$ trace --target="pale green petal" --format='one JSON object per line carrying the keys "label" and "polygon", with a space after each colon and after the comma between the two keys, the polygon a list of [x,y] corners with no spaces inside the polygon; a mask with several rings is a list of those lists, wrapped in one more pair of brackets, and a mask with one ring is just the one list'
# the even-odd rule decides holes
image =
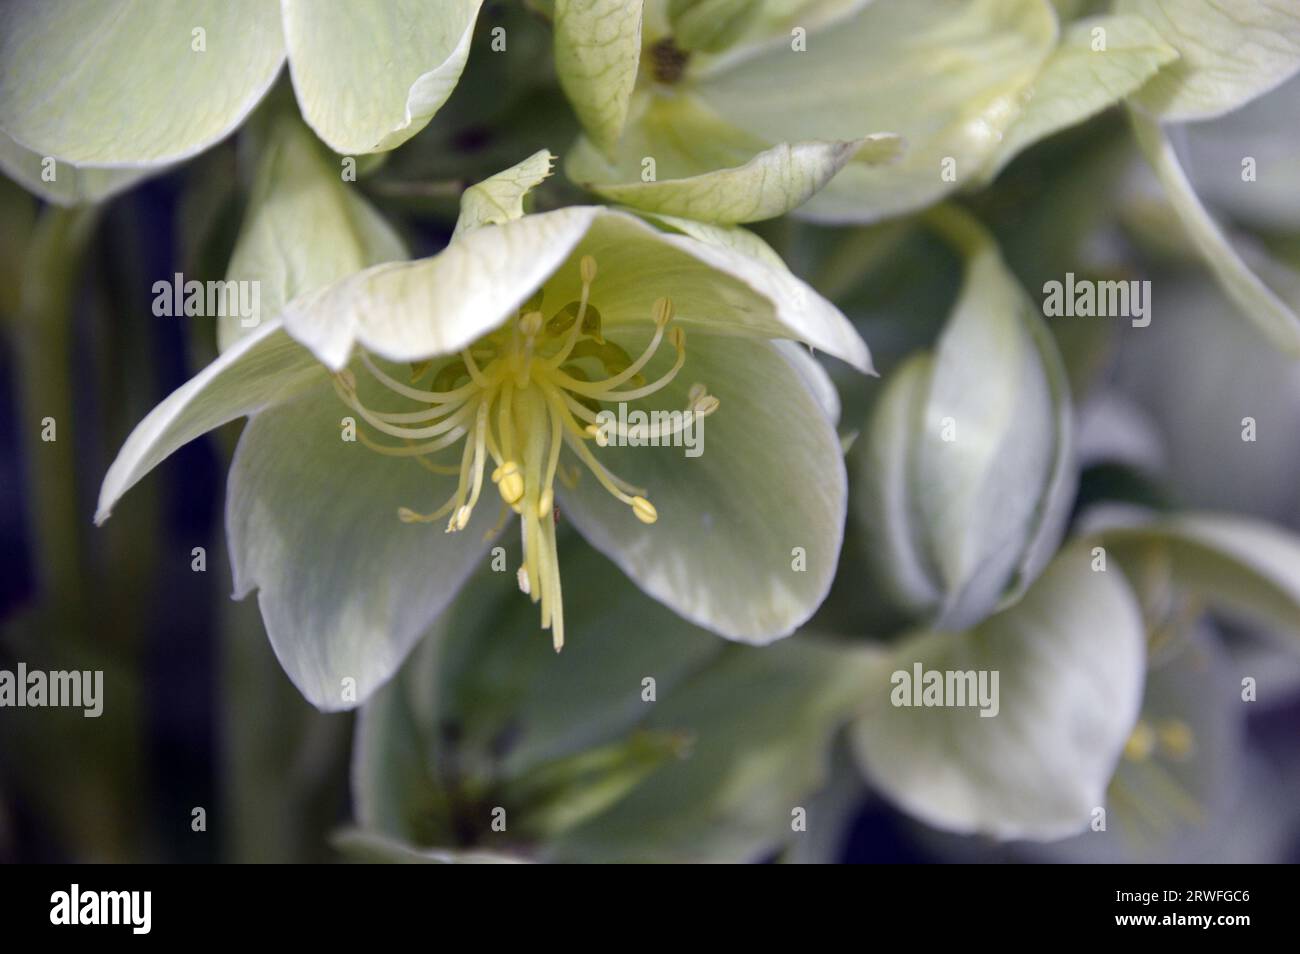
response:
{"label": "pale green petal", "polygon": [[813,394],[832,426],[839,425],[842,408],[839,394],[832,379],[823,366],[810,351],[798,343],[787,340],[776,340],[772,343],[797,373],[805,385]]}
{"label": "pale green petal", "polygon": [[1143,18],[1132,16],[1100,16],[1071,23],[1065,30],[1059,44],[1032,85],[1032,93],[1020,114],[1012,124],[983,172],[990,180],[1016,155],[1030,145],[1062,129],[1072,126],[1111,106],[1138,89],[1163,66],[1179,56]]}
{"label": "pale green petal", "polygon": [[1006,599],[1013,599],[1039,572],[1060,538],[1073,490],[1073,446],[1068,386],[1056,348],[1037,311],[982,231],[971,230],[972,246],[962,290],[930,365],[909,364],[878,407],[859,461],[865,469],[858,511],[874,535],[866,538],[867,547],[883,549],[871,558],[901,608],[916,611],[937,588],[941,598],[934,607],[939,628],[964,628],[975,624]]}
{"label": "pale green petal", "polygon": [[790,363],[767,342],[688,334],[686,365],[672,384],[654,396],[653,407],[685,408],[690,385],[700,381],[721,401],[718,411],[704,420],[699,456],[687,458],[684,447],[606,447],[599,457],[616,474],[645,489],[658,510],[658,522],[647,527],[584,472],[575,491],[558,486],[562,509],[589,541],[618,564],[645,591],[691,621],[735,640],[762,643],[787,635],[812,615],[830,587],[842,540],[846,497],[845,473],[838,438],[816,397]]}
{"label": "pale green petal", "polygon": [[0,129],[29,150],[84,165],[160,165],[191,157],[226,136],[242,122],[274,81],[285,55],[278,5],[261,0],[199,0],[181,5],[125,0],[87,3],[76,0],[17,0],[0,8]]}
{"label": "pale green petal", "polygon": [[[768,143],[857,138],[873,130],[888,130],[903,137],[907,147],[898,162],[877,166],[851,162],[797,214],[824,222],[873,221],[923,206],[948,192],[975,181],[1019,111],[1023,97],[1057,41],[1056,15],[1046,0],[975,0],[957,5],[941,0],[876,0],[857,15],[809,38],[807,52],[793,52],[789,43],[775,44],[701,79],[694,90],[712,110],[745,132]],[[947,159],[953,160],[952,177],[944,178]]]}
{"label": "pale green petal", "polygon": [[1135,526],[1105,530],[1104,543],[1114,549],[1135,581],[1147,571],[1200,594],[1206,601],[1262,623],[1300,645],[1300,538],[1274,526],[1254,519],[1223,514],[1189,512]]}
{"label": "pale green petal", "polygon": [[[610,200],[652,212],[727,225],[776,217],[802,205],[852,160],[864,166],[893,162],[902,148],[897,136],[885,133],[836,139],[783,142],[771,147],[763,140],[735,130],[692,97],[681,95],[649,99],[620,146],[615,161],[607,162],[590,142],[580,138],[565,163],[569,177]],[[652,171],[645,163],[653,159]]]}
{"label": "pale green petal", "polygon": [[321,377],[322,371],[310,353],[286,335],[279,324],[271,322],[244,338],[154,408],[131,433],[105,477],[101,490],[95,519],[98,524],[107,519],[117,501],[150,470],[184,444],[225,423],[291,397]]}
{"label": "pale green petal", "polygon": [[523,202],[528,193],[551,174],[554,157],[548,150],[542,149],[512,167],[466,189],[460,198],[460,212],[455,228],[456,233],[488,224],[499,224],[522,217],[525,213]]}
{"label": "pale green petal", "polygon": [[914,486],[914,457],[924,424],[924,417],[933,369],[933,357],[923,353],[909,360],[889,376],[875,407],[866,433],[852,453],[855,482],[851,501],[863,532],[874,582],[892,606],[915,618],[933,610],[943,599],[938,574],[921,547],[916,530],[919,515]]}
{"label": "pale green petal", "polygon": [[331,3],[327,9],[309,0],[282,0],[284,32],[293,84],[304,119],[327,145],[340,154],[357,155],[394,149],[423,129],[452,93],[465,66],[481,0],[386,0],[382,3]]}
{"label": "pale green petal", "polygon": [[[1017,605],[965,633],[922,633],[905,640],[862,690],[874,708],[853,724],[853,741],[869,780],[909,813],[936,828],[1001,838],[1054,839],[1083,830],[1094,808],[1105,806],[1105,790],[1139,712],[1145,673],[1145,632],[1139,610],[1120,572],[1093,572],[1088,545],[1077,543],[1063,551]],[[893,673],[913,675],[916,662],[926,671],[998,671],[997,715],[982,718],[980,706],[906,707],[892,705],[893,694],[902,690]]]}
{"label": "pale green petal", "polygon": [[293,300],[284,311],[286,330],[314,352],[323,364],[336,369],[345,366],[355,344],[395,361],[418,361],[456,351],[497,327],[561,265],[602,210],[592,207],[573,207],[462,232],[443,252],[428,259],[376,266]]}
{"label": "pale green petal", "polygon": [[665,229],[688,235],[702,242],[733,249],[776,269],[788,271],[783,260],[766,242],[753,232],[737,226],[726,226],[636,209],[628,210]]}
{"label": "pale green petal", "polygon": [[714,53],[735,46],[758,43],[781,37],[788,43],[793,29],[801,28],[808,34],[854,14],[873,0],[671,0],[670,7],[673,40],[680,49]]}
{"label": "pale green petal", "polygon": [[1143,16],[1181,54],[1178,62],[1164,70],[1135,98],[1140,107],[1166,122],[1206,119],[1231,111],[1282,83],[1300,68],[1300,11],[1293,3],[1258,0],[1117,0],[1115,12]]}
{"label": "pale green petal", "polygon": [[476,851],[460,851],[445,849],[419,849],[393,838],[374,832],[357,829],[348,829],[337,833],[331,839],[332,845],[349,858],[365,863],[413,864],[503,864],[524,863],[525,859],[497,853]]}
{"label": "pale green petal", "polygon": [[111,168],[79,167],[70,163],[39,155],[21,146],[5,133],[0,132],[0,170],[43,200],[64,206],[103,201],[127,189],[155,171],[147,168]]}
{"label": "pale green petal", "polygon": [[[1228,296],[1277,346],[1290,354],[1300,356],[1300,320],[1295,303],[1300,301],[1300,275],[1283,265],[1269,261],[1263,252],[1256,253],[1255,270],[1245,261],[1199,200],[1186,177],[1173,147],[1162,128],[1153,120],[1133,111],[1131,116],[1139,144],[1155,171],[1185,231]],[[1256,273],[1264,270],[1271,280],[1272,288]]]}
{"label": "pale green petal", "polygon": [[493,506],[478,506],[464,531],[448,535],[442,525],[404,524],[396,516],[401,506],[425,513],[440,506],[456,489],[456,477],[433,475],[413,460],[390,458],[342,438],[341,421],[352,414],[327,384],[255,415],[243,432],[229,473],[226,518],[237,599],[258,589],[258,602],[273,649],[290,678],[308,700],[325,712],[358,706],[393,673],[486,552],[488,532],[498,516]]}
{"label": "pale green petal", "polygon": [[587,132],[602,150],[609,150],[618,140],[626,120],[641,56],[642,0],[556,0],[554,17],[554,45],[555,67],[560,84]]}
{"label": "pale green petal", "polygon": [[578,298],[580,256],[591,254],[599,266],[592,297],[608,327],[631,323],[647,328],[658,297],[671,297],[679,326],[717,334],[795,338],[869,372],[871,356],[844,315],[785,269],[773,269],[746,254],[681,235],[662,234],[631,215],[597,207],[572,207],[462,232],[440,255],[415,262],[378,266],[293,301],[284,311],[286,327],[327,365],[341,368],[356,343],[395,361],[413,361],[453,352],[497,327],[545,281],[549,300],[569,301]]}
{"label": "pale green petal", "polygon": [[375,264],[407,258],[404,244],[398,235],[356,189],[355,184],[344,180],[338,158],[326,158],[312,134],[294,119],[279,121],[268,141],[250,203],[227,272],[226,280],[258,282],[257,306],[251,316],[234,315],[218,318],[218,343],[223,350],[266,320],[277,318],[286,303],[298,295]]}

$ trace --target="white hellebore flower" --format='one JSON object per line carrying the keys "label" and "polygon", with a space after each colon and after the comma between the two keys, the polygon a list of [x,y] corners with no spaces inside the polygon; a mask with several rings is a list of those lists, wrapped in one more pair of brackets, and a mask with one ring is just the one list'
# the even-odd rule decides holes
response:
{"label": "white hellebore flower", "polygon": [[103,199],[149,173],[202,152],[235,130],[265,96],[287,61],[299,108],[311,128],[335,152],[351,156],[391,150],[421,131],[454,90],[466,63],[481,0],[191,0],[159,3],[147,0],[12,0],[0,9],[0,169],[49,200],[64,203]]}
{"label": "white hellebore flower", "polygon": [[[771,258],[760,260],[728,243],[757,242],[715,229],[705,239],[660,231],[632,215],[601,207],[574,207],[524,216],[522,196],[550,172],[545,151],[466,192],[456,234],[446,250],[426,260],[380,264],[300,296],[159,405],[130,436],[104,481],[97,519],[102,522],[121,495],[175,448],[223,422],[250,414],[230,471],[226,517],[237,597],[256,589],[270,639],[290,678],[322,710],[356,705],[388,677],[457,591],[511,511],[520,517],[523,561],[517,577],[560,647],[565,633],[555,507],[647,592],[689,620],[732,639],[760,644],[790,633],[810,616],[829,589],[841,544],[846,505],[845,467],[828,405],[829,382],[818,364],[789,341],[801,341],[870,373],[869,352],[843,315]],[[624,403],[641,410],[694,411],[662,421],[596,429],[597,413]],[[707,440],[696,458],[679,446],[629,446],[650,438],[669,444],[680,427],[707,417]]]}

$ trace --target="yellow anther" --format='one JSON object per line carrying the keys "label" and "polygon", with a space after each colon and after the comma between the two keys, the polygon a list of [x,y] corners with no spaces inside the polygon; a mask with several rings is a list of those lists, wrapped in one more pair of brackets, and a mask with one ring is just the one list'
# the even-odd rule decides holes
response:
{"label": "yellow anther", "polygon": [[720,405],[719,399],[714,396],[705,394],[691,405],[691,409],[697,417],[707,417],[716,411]]}
{"label": "yellow anther", "polygon": [[597,265],[595,259],[589,255],[584,255],[580,261],[580,275],[583,283],[589,285],[594,283],[597,272]]}
{"label": "yellow anther", "polygon": [[605,430],[597,424],[593,423],[586,426],[585,431],[588,435],[594,439],[598,446],[603,447],[609,446],[608,436]]}
{"label": "yellow anther", "polygon": [[539,499],[537,507],[537,512],[538,518],[544,520],[552,517],[554,504],[554,494],[552,488],[547,487],[542,493]]}
{"label": "yellow anther", "polygon": [[674,348],[679,354],[684,351],[685,343],[685,334],[683,329],[679,327],[674,327],[669,334],[670,342]]}
{"label": "yellow anther", "polygon": [[1156,736],[1149,724],[1144,721],[1138,721],[1124,747],[1124,756],[1132,761],[1144,761],[1150,756],[1154,749],[1156,741]]}
{"label": "yellow anther", "polygon": [[653,307],[653,319],[657,325],[662,326],[667,324],[673,318],[674,312],[674,308],[671,299],[665,297],[656,300]]}
{"label": "yellow anther", "polygon": [[519,467],[514,461],[507,461],[496,470],[493,475],[503,500],[509,505],[514,506],[523,498],[525,490],[524,479]]}
{"label": "yellow anther", "polygon": [[635,516],[642,522],[646,524],[654,524],[657,520],[657,510],[651,502],[643,497],[638,496],[631,499],[631,507]]}
{"label": "yellow anther", "polygon": [[543,314],[539,311],[530,311],[521,316],[518,322],[518,326],[521,333],[528,337],[534,337],[541,331],[544,321]]}
{"label": "yellow anther", "polygon": [[448,533],[453,533],[464,529],[468,523],[473,509],[466,505],[461,505],[455,512],[449,521],[446,531]]}
{"label": "yellow anther", "polygon": [[1166,719],[1160,725],[1157,731],[1161,747],[1166,754],[1177,760],[1182,760],[1191,755],[1195,747],[1195,739],[1191,728],[1183,721],[1176,719]]}
{"label": "yellow anther", "polygon": [[517,571],[517,580],[519,588],[524,595],[531,595],[531,587],[528,573],[526,567],[520,566]]}

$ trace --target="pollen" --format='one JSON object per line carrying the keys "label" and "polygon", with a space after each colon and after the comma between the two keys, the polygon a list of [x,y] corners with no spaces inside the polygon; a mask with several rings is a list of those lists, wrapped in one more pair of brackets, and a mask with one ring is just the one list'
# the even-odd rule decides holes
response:
{"label": "pollen", "polygon": [[[413,459],[431,473],[458,478],[452,497],[428,513],[400,507],[397,519],[406,524],[432,524],[447,518],[446,533],[465,531],[479,500],[485,475],[490,477],[502,500],[502,522],[511,510],[520,515],[523,561],[516,574],[521,591],[540,607],[542,629],[550,629],[556,651],[564,645],[564,622],[556,537],[554,484],[557,476],[572,489],[584,468],[606,492],[628,507],[633,518],[648,526],[658,521],[658,511],[645,492],[609,471],[593,451],[625,440],[632,431],[600,417],[604,405],[649,399],[675,380],[686,360],[686,335],[674,324],[675,306],[667,296],[655,301],[648,316],[651,337],[636,358],[603,334],[601,312],[591,300],[598,270],[595,259],[587,254],[578,261],[579,296],[548,313],[544,290],[531,298],[510,321],[449,359],[411,363],[409,381],[399,381],[363,352],[354,370],[342,370],[332,379],[340,399],[358,415],[357,439],[371,450],[387,456]],[[689,390],[687,412],[703,417],[718,410],[718,399],[697,383]],[[647,369],[667,343],[674,359],[654,380],[646,380]],[[459,461],[437,459],[459,447]],[[577,463],[560,464],[564,449]],[[362,369],[370,375],[363,388],[358,379]]]}

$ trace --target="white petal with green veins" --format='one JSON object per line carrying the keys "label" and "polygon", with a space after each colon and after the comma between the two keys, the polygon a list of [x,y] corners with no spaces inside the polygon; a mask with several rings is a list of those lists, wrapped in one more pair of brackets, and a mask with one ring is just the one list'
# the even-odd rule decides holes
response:
{"label": "white petal with green veins", "polygon": [[272,131],[226,277],[227,281],[259,282],[258,311],[250,317],[239,315],[218,318],[218,342],[223,351],[265,320],[278,318],[284,305],[298,295],[378,263],[406,259],[406,250],[399,236],[351,183],[343,181],[338,157],[326,158],[314,136],[296,120],[281,119]]}
{"label": "white petal with green veins", "polygon": [[1057,43],[1056,16],[1046,0],[979,0],[958,4],[932,0],[877,0],[854,17],[810,37],[807,52],[794,52],[788,44],[776,44],[702,79],[692,89],[709,108],[746,133],[768,143],[813,140],[854,139],[874,130],[888,130],[903,137],[907,147],[898,162],[877,166],[851,162],[800,210],[800,216],[827,222],[872,221],[920,207],[974,179],[1016,117],[1030,84]]}
{"label": "white petal with green veins", "polygon": [[96,522],[102,524],[123,494],[176,449],[220,425],[289,398],[323,377],[319,364],[309,352],[287,335],[277,321],[262,326],[235,344],[202,371],[156,406],[133,430],[108,471],[100,491]]}
{"label": "white petal with green veins", "polygon": [[463,192],[460,201],[460,212],[455,228],[456,233],[488,224],[499,224],[522,217],[525,212],[523,203],[527,194],[551,175],[554,156],[544,148],[512,167],[470,187]]}
{"label": "white petal with green veins", "polygon": [[1117,0],[1115,13],[1141,15],[1181,54],[1178,62],[1161,71],[1134,100],[1141,108],[1167,123],[1211,118],[1230,111],[1277,86],[1300,69],[1300,10],[1294,3],[1265,0]]}
{"label": "white petal with green veins", "polygon": [[294,88],[304,119],[329,147],[340,154],[356,155],[395,149],[422,129],[451,95],[465,66],[481,0],[386,0],[382,3],[307,2],[303,0],[283,0],[284,33]]}
{"label": "white petal with green veins", "polygon": [[1272,288],[1243,259],[1199,200],[1185,174],[1172,145],[1161,126],[1154,120],[1135,111],[1130,111],[1139,146],[1154,169],[1174,210],[1191,240],[1226,293],[1275,345],[1290,354],[1300,356],[1300,317],[1295,308],[1300,299],[1300,275],[1283,265],[1268,261],[1264,253],[1258,253],[1262,267],[1273,279]]}
{"label": "white petal with green veins", "polygon": [[[689,94],[646,98],[611,163],[585,139],[578,140],[565,162],[568,176],[607,199],[652,212],[727,225],[776,217],[802,205],[851,161],[865,166],[891,163],[903,148],[898,137],[888,133],[782,143],[772,146],[762,139],[737,130]],[[647,159],[653,161],[653,179],[644,180]]]}
{"label": "white petal with green veins", "polygon": [[1076,124],[1112,105],[1138,89],[1163,66],[1179,56],[1143,18],[1131,16],[1101,16],[1074,22],[1066,28],[1059,44],[1033,83],[1032,94],[1018,117],[1010,126],[983,173],[990,180],[1024,148],[1060,130]]}
{"label": "white petal with green veins", "polygon": [[554,19],[555,67],[562,87],[587,132],[602,150],[609,150],[617,142],[625,123],[641,57],[642,0],[556,0]]}
{"label": "white petal with green veins", "polygon": [[79,167],[71,163],[40,155],[24,148],[4,133],[0,131],[0,170],[30,191],[46,201],[63,206],[103,201],[129,188],[154,171],[148,168],[115,168]]}
{"label": "white petal with green veins", "polygon": [[595,546],[617,563],[643,590],[698,625],[740,641],[763,643],[790,633],[813,613],[829,589],[842,541],[846,496],[844,466],[838,438],[818,399],[799,374],[769,342],[688,333],[687,360],[680,376],[657,396],[655,407],[686,408],[690,385],[701,381],[721,404],[703,423],[700,456],[686,457],[684,447],[606,447],[601,458],[616,473],[647,489],[659,512],[653,526],[642,525],[585,473],[574,490],[558,487],[561,510]]}
{"label": "white petal with green veins", "polygon": [[[1087,543],[1075,543],[1063,551],[1017,605],[965,633],[921,633],[905,640],[878,669],[874,683],[862,691],[873,707],[851,727],[855,748],[870,781],[911,814],[934,827],[962,833],[980,833],[999,838],[1055,839],[1083,830],[1094,808],[1105,806],[1105,791],[1140,708],[1145,671],[1145,632],[1139,610],[1120,572],[1093,572]],[[927,672],[998,672],[997,715],[983,718],[981,706],[894,706],[891,697],[902,698],[900,671],[912,679],[916,662]],[[921,686],[912,686],[919,702]]]}
{"label": "white petal with green veins", "polygon": [[356,707],[393,674],[418,639],[450,601],[488,547],[487,533],[498,516],[491,506],[478,507],[462,533],[444,533],[442,527],[400,522],[398,508],[430,509],[456,490],[456,477],[432,474],[416,462],[377,454],[358,441],[345,441],[340,423],[350,413],[328,384],[255,415],[243,432],[229,473],[226,514],[236,599],[258,589],[258,604],[275,653],[292,681],[310,702],[326,712]]}
{"label": "white petal with green veins", "polygon": [[261,0],[198,0],[185,4],[162,4],[131,0],[86,3],[75,0],[17,0],[0,9],[0,129],[30,150],[81,165],[158,165],[186,159],[220,140],[240,124],[272,84],[285,57],[278,5]]}

